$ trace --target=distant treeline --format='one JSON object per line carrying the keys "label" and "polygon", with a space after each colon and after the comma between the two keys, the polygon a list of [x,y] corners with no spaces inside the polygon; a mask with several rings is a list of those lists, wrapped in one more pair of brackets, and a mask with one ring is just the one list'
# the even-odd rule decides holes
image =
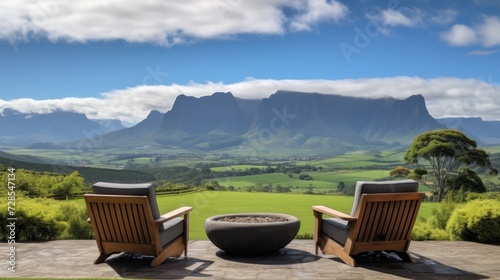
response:
{"label": "distant treeline", "polygon": [[91,184],[100,181],[114,182],[133,183],[146,182],[155,181],[155,177],[148,173],[137,170],[122,170],[86,167],[71,166],[52,164],[33,163],[21,161],[0,157],[0,164],[8,168],[12,168],[30,170],[37,172],[46,172],[64,174],[70,174],[76,171],[84,178],[86,184]]}

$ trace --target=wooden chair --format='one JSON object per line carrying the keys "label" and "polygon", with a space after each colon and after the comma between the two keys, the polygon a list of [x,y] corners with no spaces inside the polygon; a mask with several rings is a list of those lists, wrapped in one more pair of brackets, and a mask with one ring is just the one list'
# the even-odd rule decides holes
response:
{"label": "wooden chair", "polygon": [[[410,256],[407,252],[410,244],[412,231],[424,193],[418,193],[418,183],[412,180],[402,180],[400,181],[370,182],[360,182],[356,183],[355,197],[352,210],[350,215],[338,211],[324,206],[313,206],[313,214],[315,218],[315,226],[313,238],[315,242],[315,253],[318,254],[318,247],[325,254],[333,254],[350,266],[357,266],[354,256],[360,253],[374,251],[381,251],[394,252],[404,261],[412,262]],[[334,217],[323,219],[323,214]]]}
{"label": "wooden chair", "polygon": [[157,207],[153,184],[126,184],[98,183],[93,186],[94,194],[86,194],[84,197],[89,215],[89,220],[93,229],[100,254],[94,263],[98,264],[106,260],[111,254],[121,252],[140,253],[155,256],[151,263],[152,268],[157,266],[170,257],[179,257],[184,253],[187,258],[187,250],[189,226],[189,213],[193,207],[182,207],[160,216]]}

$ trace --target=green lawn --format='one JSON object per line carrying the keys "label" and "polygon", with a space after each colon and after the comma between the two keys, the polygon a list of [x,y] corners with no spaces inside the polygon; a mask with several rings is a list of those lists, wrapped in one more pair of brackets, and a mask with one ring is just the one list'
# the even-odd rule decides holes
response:
{"label": "green lawn", "polygon": [[[349,196],[329,196],[294,194],[258,193],[236,192],[200,192],[191,194],[175,196],[158,196],[157,199],[161,213],[165,213],[178,207],[183,206],[191,206],[194,208],[190,215],[190,238],[194,240],[207,239],[203,226],[205,219],[211,216],[228,213],[269,212],[284,213],[293,215],[299,218],[301,222],[301,227],[298,234],[308,233],[312,233],[314,222],[311,207],[314,205],[324,205],[349,214],[352,205],[353,197]],[[423,203],[419,213],[419,217],[429,217],[432,211],[438,204],[432,203]]]}

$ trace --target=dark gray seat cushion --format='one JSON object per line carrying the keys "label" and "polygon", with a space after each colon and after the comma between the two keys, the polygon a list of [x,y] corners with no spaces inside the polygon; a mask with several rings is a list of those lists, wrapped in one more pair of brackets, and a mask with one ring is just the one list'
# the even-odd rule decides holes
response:
{"label": "dark gray seat cushion", "polygon": [[183,223],[183,219],[181,218],[175,218],[173,219],[168,221],[163,224],[164,229],[160,231],[160,236],[163,247],[175,239],[182,234],[183,234],[184,230]]}
{"label": "dark gray seat cushion", "polygon": [[[418,182],[411,180],[399,180],[395,181],[381,181],[377,182],[373,181],[359,181],[356,183],[354,200],[350,215],[354,217],[362,194],[375,193],[389,193],[410,192],[414,192],[418,191]],[[323,219],[322,228],[322,232],[334,240],[343,245],[345,245],[349,232],[349,222],[336,218],[327,218]]]}
{"label": "dark gray seat cushion", "polygon": [[322,232],[339,243],[343,245],[344,245],[347,240],[348,234],[349,233],[348,226],[348,221],[343,220],[336,218],[325,218],[324,220],[323,218],[322,228]]}

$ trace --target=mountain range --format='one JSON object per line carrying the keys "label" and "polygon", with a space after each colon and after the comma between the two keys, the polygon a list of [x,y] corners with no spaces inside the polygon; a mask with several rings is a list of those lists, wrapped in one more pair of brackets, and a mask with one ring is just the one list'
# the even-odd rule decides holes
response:
{"label": "mountain range", "polygon": [[99,146],[104,147],[127,146],[132,148],[138,144],[147,146],[162,145],[163,147],[210,151],[224,149],[237,149],[242,152],[291,151],[311,151],[317,153],[328,153],[362,149],[372,149],[409,144],[415,136],[422,132],[445,127],[428,114],[423,96],[419,95],[412,96],[403,101],[392,98],[366,99],[326,94],[285,91],[279,91],[267,98],[260,100],[248,100],[235,98],[231,93],[217,92],[210,96],[198,98],[181,95],[177,97],[171,110],[164,114],[160,122],[159,112],[153,112],[142,122],[131,128],[113,132],[104,136]]}
{"label": "mountain range", "polygon": [[179,94],[169,112],[152,111],[145,119],[132,127],[124,128],[110,121],[107,125],[90,120],[83,114],[65,112],[31,115],[17,113],[13,111],[5,111],[0,120],[3,129],[0,133],[0,145],[9,146],[22,146],[31,145],[31,148],[68,147],[81,145],[82,141],[91,140],[92,148],[121,148],[158,147],[196,151],[237,150],[243,153],[265,153],[271,151],[283,151],[325,153],[336,153],[364,149],[373,150],[391,147],[408,146],[416,135],[426,131],[448,127],[460,129],[481,144],[500,144],[500,121],[484,121],[479,118],[453,118],[435,119],[428,113],[423,95],[413,95],[401,101],[390,97],[369,99],[327,94],[286,91],[278,91],[268,97],[260,100],[252,100],[236,98],[230,93],[217,92],[211,95],[198,98]]}
{"label": "mountain range", "polygon": [[108,133],[114,130],[126,128],[117,120],[98,120],[94,121],[87,118],[85,114],[70,112],[61,112],[61,111],[45,114],[27,114],[6,108],[0,116],[0,146],[27,146],[31,145],[42,146],[52,146],[57,143],[72,141],[92,135],[100,135]]}

